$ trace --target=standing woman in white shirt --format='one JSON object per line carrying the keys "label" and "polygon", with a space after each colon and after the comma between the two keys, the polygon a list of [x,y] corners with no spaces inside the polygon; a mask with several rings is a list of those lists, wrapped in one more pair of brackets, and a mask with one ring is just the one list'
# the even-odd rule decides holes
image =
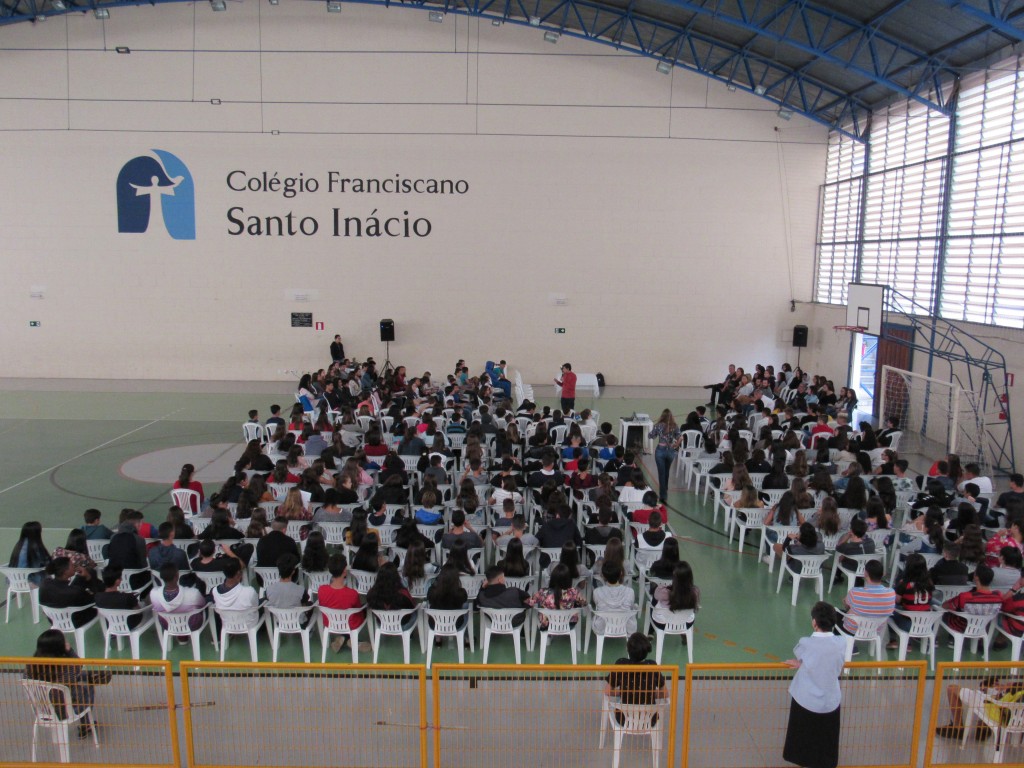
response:
{"label": "standing woman in white shirt", "polygon": [[807,768],[836,768],[839,762],[840,716],[841,691],[839,681],[845,658],[846,640],[832,632],[837,620],[835,609],[828,603],[818,601],[811,610],[813,634],[799,641],[794,649],[795,657],[783,663],[797,670],[789,689],[792,700],[783,757],[788,762]]}

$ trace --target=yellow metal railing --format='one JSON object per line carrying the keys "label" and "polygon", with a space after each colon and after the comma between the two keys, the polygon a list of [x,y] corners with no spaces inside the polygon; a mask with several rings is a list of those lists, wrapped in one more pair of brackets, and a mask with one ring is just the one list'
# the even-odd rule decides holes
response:
{"label": "yellow metal railing", "polygon": [[[62,765],[61,760],[80,765],[92,764],[128,768],[170,768],[181,764],[173,682],[170,662],[158,661],[1,658],[0,663],[0,766]],[[82,725],[93,729],[80,735]],[[38,762],[31,762],[34,750]],[[66,723],[53,722],[53,717]]]}

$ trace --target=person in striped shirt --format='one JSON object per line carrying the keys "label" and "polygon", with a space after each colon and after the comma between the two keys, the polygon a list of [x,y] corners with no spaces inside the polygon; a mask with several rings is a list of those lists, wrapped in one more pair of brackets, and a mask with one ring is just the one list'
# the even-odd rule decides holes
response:
{"label": "person in striped shirt", "polygon": [[873,559],[865,565],[865,586],[852,588],[843,601],[848,609],[841,629],[848,634],[855,634],[857,630],[856,616],[887,618],[893,614],[896,602],[896,595],[893,589],[882,584],[883,572],[882,562]]}

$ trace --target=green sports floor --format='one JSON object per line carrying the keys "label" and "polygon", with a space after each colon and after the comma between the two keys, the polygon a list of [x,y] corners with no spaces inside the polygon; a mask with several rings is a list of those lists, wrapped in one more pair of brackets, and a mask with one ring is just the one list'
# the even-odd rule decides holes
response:
{"label": "green sports floor", "polygon": [[[40,520],[49,549],[63,543],[69,529],[81,524],[84,509],[100,508],[105,523],[112,525],[122,507],[140,508],[151,523],[163,521],[170,501],[169,490],[183,461],[193,461],[209,495],[225,478],[204,476],[204,463],[242,452],[241,425],[249,409],[257,407],[265,420],[271,403],[291,404],[289,385],[145,382],[137,385],[88,382],[88,391],[66,391],[71,382],[33,383],[31,390],[22,382],[0,382],[0,551],[7,560],[23,521]],[[741,554],[729,543],[719,524],[712,527],[710,509],[677,481],[670,490],[670,527],[681,540],[682,557],[690,562],[703,595],[693,650],[695,662],[764,662],[790,658],[796,640],[809,632],[809,610],[816,598],[809,584],[802,585],[797,607],[791,606],[788,581],[776,595],[776,578],[755,558],[756,536]],[[681,417],[702,400],[703,389],[608,387],[598,400],[578,399],[577,406],[599,408],[602,420],[617,424],[619,417],[641,412],[657,417],[665,406]],[[20,609],[11,605],[11,618],[0,638],[0,656],[30,655],[45,621],[33,626],[27,603]],[[667,639],[664,663],[686,663],[686,648],[672,637]],[[491,662],[514,662],[511,643],[499,638],[492,646]],[[569,663],[568,642],[555,640],[547,653],[548,663]],[[397,639],[385,639],[380,661],[401,662],[401,646]],[[301,648],[297,637],[285,638],[280,659],[301,661]],[[248,646],[242,637],[229,644],[227,660],[249,660]],[[102,636],[97,625],[87,636],[89,656],[102,655]],[[142,657],[160,658],[155,633],[143,637]],[[458,661],[455,649],[447,646],[434,652],[435,661]],[[166,450],[167,464],[163,479],[152,476],[152,466]],[[607,663],[625,652],[614,640],[604,652]],[[839,605],[846,587],[838,584],[826,598]],[[264,635],[260,642],[260,659],[270,661],[270,647]],[[213,647],[204,636],[203,658],[215,659]],[[190,650],[175,648],[171,659],[191,658]],[[483,660],[480,649],[466,654],[469,663]],[[594,663],[594,642],[588,655],[580,655],[580,663]],[[952,650],[942,647],[937,660],[951,660]],[[537,650],[525,654],[524,663],[537,663]],[[993,652],[993,660],[1007,660],[1009,651]],[[312,655],[319,659],[319,641],[313,636]],[[131,658],[126,644],[124,652],[112,651],[114,657]],[[540,396],[539,405],[558,405]],[[347,651],[331,660],[348,661]],[[150,467],[148,475],[137,470],[140,465]],[[656,477],[650,456],[647,469]]]}

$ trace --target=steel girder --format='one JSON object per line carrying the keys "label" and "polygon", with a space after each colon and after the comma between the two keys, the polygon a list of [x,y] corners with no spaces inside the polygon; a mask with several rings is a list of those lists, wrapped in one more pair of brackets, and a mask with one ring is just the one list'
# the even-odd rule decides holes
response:
{"label": "steel girder", "polygon": [[[1024,3],[1019,0],[940,0],[941,3],[974,19],[1006,36],[1013,43],[1024,41],[1024,30],[1019,25],[1021,17],[1024,12]],[[1013,24],[1016,19],[1018,25]]]}

